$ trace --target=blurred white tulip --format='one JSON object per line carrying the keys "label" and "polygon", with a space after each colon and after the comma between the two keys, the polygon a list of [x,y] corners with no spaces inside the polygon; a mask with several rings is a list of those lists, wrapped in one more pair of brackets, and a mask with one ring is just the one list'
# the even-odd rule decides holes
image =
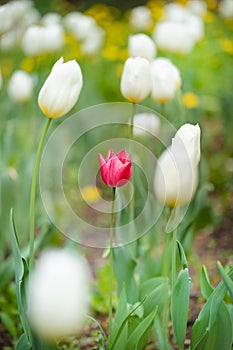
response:
{"label": "blurred white tulip", "polygon": [[172,144],[166,149],[158,159],[154,180],[154,187],[156,196],[160,202],[170,207],[181,206],[190,202],[196,190],[198,183],[198,165],[200,158],[200,129],[198,125],[184,124],[177,132],[175,136],[172,140]]}
{"label": "blurred white tulip", "polygon": [[147,35],[139,33],[134,35],[129,36],[128,42],[128,46],[129,56],[134,57],[143,57],[149,60],[150,62],[156,55],[156,46],[153,40]]}
{"label": "blurred white tulip", "polygon": [[96,26],[95,30],[90,31],[87,35],[84,40],[81,41],[81,48],[83,52],[87,55],[92,55],[97,53],[98,52],[99,52],[103,45],[105,37],[105,33],[103,29],[98,26]]}
{"label": "blurred white tulip", "polygon": [[180,74],[178,68],[174,65],[172,63],[169,59],[165,58],[156,58],[151,64],[152,87],[152,91],[151,95],[154,100],[160,103],[165,103],[173,99],[176,93],[177,89],[179,89],[181,85],[181,79]]}
{"label": "blurred white tulip", "polygon": [[85,15],[80,12],[71,12],[64,17],[64,25],[67,31],[71,34],[78,40],[85,40],[85,39],[89,34],[91,32],[95,29],[97,25],[95,20],[93,17]]}
{"label": "blurred white tulip", "polygon": [[159,135],[160,125],[160,120],[158,116],[156,114],[152,113],[141,113],[134,115],[133,124],[134,124],[133,129],[133,134],[136,136],[142,136],[147,135],[147,136],[151,134],[155,137]]}
{"label": "blurred white tulip", "polygon": [[199,16],[203,16],[206,12],[207,11],[207,7],[206,2],[205,2],[201,0],[189,0],[187,4],[187,5],[191,12]]}
{"label": "blurred white tulip", "polygon": [[77,101],[79,97],[83,83],[82,73],[79,64],[74,60],[69,61],[65,63],[64,62],[63,58],[60,58],[54,65],[48,77],[42,87],[39,94],[38,99],[38,103],[41,109],[46,116],[50,118],[57,118],[69,112]]}
{"label": "blurred white tulip", "polygon": [[166,5],[165,5],[163,9],[165,19],[168,20],[182,22],[186,20],[187,16],[191,15],[190,14],[190,12],[188,8],[174,3],[170,3]]}
{"label": "blurred white tulip", "polygon": [[150,69],[150,65],[148,60],[142,57],[138,57],[132,58],[133,57],[126,59],[124,66],[121,81],[120,87],[122,95],[129,101],[135,103],[141,102],[143,100],[148,96],[151,91],[152,86]]}
{"label": "blurred white tulip", "polygon": [[72,251],[54,249],[43,252],[37,262],[36,266],[30,277],[27,293],[28,314],[28,318],[32,328],[36,333],[45,339],[55,339],[53,338],[77,334],[81,329],[84,323],[86,315],[89,309],[89,270],[87,264],[84,259]]}
{"label": "blurred white tulip", "polygon": [[41,21],[42,25],[47,26],[54,25],[58,25],[62,22],[61,21],[62,18],[60,14],[55,12],[49,12],[45,14],[41,19]]}
{"label": "blurred white tulip", "polygon": [[29,56],[33,56],[41,54],[46,53],[57,51],[63,47],[64,41],[64,35],[63,30],[61,26],[56,24],[57,25],[46,26],[48,27],[33,26],[29,27],[26,31],[23,37],[22,42],[22,48],[25,54]]}
{"label": "blurred white tulip", "polygon": [[133,8],[130,13],[130,17],[129,20],[130,25],[136,29],[141,30],[146,30],[150,28],[153,23],[152,14],[149,8],[145,6],[140,6]]}
{"label": "blurred white tulip", "polygon": [[160,49],[165,50],[172,52],[181,53],[187,54],[191,52],[195,44],[194,38],[191,34],[187,27],[186,23],[174,21],[162,21],[158,22],[153,33],[153,37],[157,45]]}
{"label": "blurred white tulip", "polygon": [[219,4],[219,11],[222,17],[227,18],[233,18],[233,1],[231,0],[222,0]]}
{"label": "blurred white tulip", "polygon": [[10,79],[7,90],[9,97],[14,101],[18,103],[23,103],[29,100],[31,97],[33,93],[33,77],[26,72],[21,70],[14,72]]}

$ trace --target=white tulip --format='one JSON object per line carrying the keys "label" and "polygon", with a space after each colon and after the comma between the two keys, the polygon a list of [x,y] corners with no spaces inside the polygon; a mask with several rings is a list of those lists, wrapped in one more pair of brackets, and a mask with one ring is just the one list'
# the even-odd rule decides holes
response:
{"label": "white tulip", "polygon": [[198,125],[184,124],[177,132],[175,136],[172,140],[172,145],[167,148],[158,159],[156,170],[155,172],[154,185],[156,196],[160,202],[170,207],[181,206],[190,202],[196,190],[198,183],[198,165],[200,158],[200,129]]}
{"label": "white tulip", "polygon": [[227,18],[233,18],[233,1],[231,0],[224,0],[219,3],[219,11],[222,17]]}
{"label": "white tulip", "polygon": [[135,103],[141,102],[143,100],[148,96],[151,91],[152,84],[151,79],[150,66],[149,61],[141,57],[137,57],[133,58],[131,57],[126,60],[123,71],[121,79],[121,84],[120,86],[122,95],[129,101]]}
{"label": "white tulip", "polygon": [[176,66],[174,66],[170,60],[166,58],[159,58],[154,60],[151,64],[152,86],[152,92],[151,94],[153,99],[161,103],[165,103],[169,101],[174,98],[177,90],[181,85],[181,79],[179,71]]}
{"label": "white tulip", "polygon": [[38,98],[38,103],[41,109],[46,116],[50,118],[56,118],[62,116],[71,110],[74,105],[77,101],[80,94],[83,83],[82,73],[79,64],[74,60],[69,61],[65,63],[62,57],[54,65],[50,74],[46,80],[40,91]]}
{"label": "white tulip", "polygon": [[130,36],[128,42],[128,47],[129,55],[132,57],[139,57],[137,56],[143,57],[149,60],[150,61],[155,58],[156,52],[156,46],[154,42],[148,35],[142,34],[136,34]]}
{"label": "white tulip", "polygon": [[149,8],[145,6],[140,6],[133,8],[131,11],[129,21],[131,26],[139,30],[145,30],[149,29],[153,22],[151,12]]}
{"label": "white tulip", "polygon": [[185,7],[178,4],[172,3],[168,3],[170,4],[165,5],[163,9],[165,19],[168,20],[181,22],[185,21],[187,16],[189,16],[190,12],[188,8]]}
{"label": "white tulip", "polygon": [[105,34],[104,30],[100,27],[96,25],[95,29],[87,33],[87,35],[85,39],[81,41],[81,48],[83,52],[87,55],[91,55],[95,54],[100,50],[103,45]]}
{"label": "white tulip", "polygon": [[46,14],[42,17],[41,22],[44,26],[57,25],[59,25],[61,21],[61,15],[55,12],[50,12]]}
{"label": "white tulip", "polygon": [[158,136],[160,127],[160,120],[158,116],[156,114],[152,113],[141,113],[134,115],[133,125],[133,134],[139,136],[148,135],[152,134],[154,136]]}
{"label": "white tulip", "polygon": [[158,22],[153,33],[153,37],[158,47],[162,50],[166,50],[171,52],[182,53],[186,54],[190,53],[193,48],[195,44],[194,38],[191,34],[189,29],[187,29],[187,24],[182,22],[172,21],[162,21]]}
{"label": "white tulip", "polygon": [[25,54],[29,56],[34,56],[40,54],[52,52],[56,51],[62,48],[64,41],[64,35],[62,27],[57,24],[55,25],[51,25],[46,27],[32,26],[28,28],[24,34],[22,41],[22,48]]}
{"label": "white tulip", "polygon": [[7,89],[9,97],[14,101],[18,103],[23,103],[27,101],[31,98],[33,91],[33,77],[26,72],[21,70],[18,71],[15,71],[11,77],[8,85],[8,89]]}
{"label": "white tulip", "polygon": [[200,0],[189,0],[187,4],[187,5],[191,12],[199,16],[203,16],[206,12],[207,10],[207,6],[205,2]]}
{"label": "white tulip", "polygon": [[93,17],[85,15],[80,12],[71,12],[64,17],[64,25],[68,32],[69,32],[78,40],[85,40],[88,35],[93,31],[95,31],[97,25],[95,20]]}
{"label": "white tulip", "polygon": [[58,337],[77,334],[81,329],[84,323],[89,307],[89,271],[86,263],[80,256],[71,251],[54,249],[46,251],[41,255],[31,276],[28,285],[27,293],[28,317],[30,323],[33,330],[43,338],[48,340]]}

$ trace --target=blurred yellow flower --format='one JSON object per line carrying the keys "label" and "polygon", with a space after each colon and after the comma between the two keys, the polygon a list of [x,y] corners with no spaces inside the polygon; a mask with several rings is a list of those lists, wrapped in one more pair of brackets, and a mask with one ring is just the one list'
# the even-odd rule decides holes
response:
{"label": "blurred yellow flower", "polygon": [[97,202],[101,197],[101,196],[98,190],[95,186],[91,185],[89,186],[87,186],[82,189],[81,188],[81,193],[84,200],[91,203]]}
{"label": "blurred yellow flower", "polygon": [[22,61],[21,66],[22,70],[23,70],[29,73],[33,71],[35,68],[35,58],[31,57],[27,57]]}
{"label": "blurred yellow flower", "polygon": [[192,109],[196,107],[199,105],[199,100],[198,96],[193,93],[189,92],[183,94],[183,103],[186,108],[191,109]]}
{"label": "blurred yellow flower", "polygon": [[203,17],[204,22],[206,23],[210,23],[214,21],[215,17],[213,13],[209,11],[206,11],[206,12]]}
{"label": "blurred yellow flower", "polygon": [[220,39],[220,43],[223,49],[223,51],[229,54],[233,54],[233,40],[225,39]]}

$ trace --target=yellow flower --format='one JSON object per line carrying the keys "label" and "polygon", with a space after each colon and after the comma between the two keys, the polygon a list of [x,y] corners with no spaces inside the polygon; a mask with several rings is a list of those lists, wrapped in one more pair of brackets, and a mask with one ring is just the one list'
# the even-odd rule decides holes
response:
{"label": "yellow flower", "polygon": [[193,93],[189,92],[185,93],[184,92],[183,99],[183,103],[186,108],[191,109],[192,109],[198,106],[199,102],[198,96]]}
{"label": "yellow flower", "polygon": [[87,186],[82,189],[81,188],[81,193],[84,200],[91,203],[97,202],[101,197],[101,196],[99,192],[95,186],[89,185],[91,186]]}
{"label": "yellow flower", "polygon": [[221,38],[220,43],[223,49],[223,51],[229,54],[233,54],[233,41],[228,39],[222,39]]}

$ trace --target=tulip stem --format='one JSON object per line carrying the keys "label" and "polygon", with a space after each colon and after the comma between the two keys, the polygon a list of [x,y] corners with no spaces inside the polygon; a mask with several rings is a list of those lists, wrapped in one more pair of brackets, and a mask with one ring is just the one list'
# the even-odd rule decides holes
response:
{"label": "tulip stem", "polygon": [[173,231],[172,238],[172,290],[174,290],[174,286],[176,281],[176,257],[177,239],[177,232],[178,222],[179,212],[179,208],[178,206],[175,210],[175,227]]}
{"label": "tulip stem", "polygon": [[[130,236],[130,240],[133,241],[134,229],[133,222],[135,214],[135,210],[134,193],[135,192],[134,185],[135,184],[134,179],[134,173],[132,172],[131,180],[131,184],[133,189],[133,193],[132,198],[129,209],[129,216],[130,230],[129,234]],[[134,129],[134,117],[136,109],[136,104],[134,103],[132,103],[132,112],[130,118],[130,134],[129,132],[130,140],[130,147],[129,152],[131,156],[132,164],[132,168],[133,166],[133,145],[134,135],[133,131]],[[134,252],[136,255],[136,248],[133,248]]]}
{"label": "tulip stem", "polygon": [[38,171],[44,144],[47,133],[48,130],[52,119],[48,118],[46,122],[40,141],[37,152],[36,157],[33,173],[31,187],[30,197],[29,218],[29,240],[30,244],[29,261],[29,273],[31,272],[34,265],[34,246],[35,224],[35,204],[36,190]]}
{"label": "tulip stem", "polygon": [[109,331],[111,337],[112,331],[112,304],[113,284],[113,233],[115,217],[115,212],[114,214],[115,206],[115,199],[116,187],[113,187],[112,196],[112,205],[110,221],[110,240],[109,244],[110,256],[110,289],[109,308]]}

